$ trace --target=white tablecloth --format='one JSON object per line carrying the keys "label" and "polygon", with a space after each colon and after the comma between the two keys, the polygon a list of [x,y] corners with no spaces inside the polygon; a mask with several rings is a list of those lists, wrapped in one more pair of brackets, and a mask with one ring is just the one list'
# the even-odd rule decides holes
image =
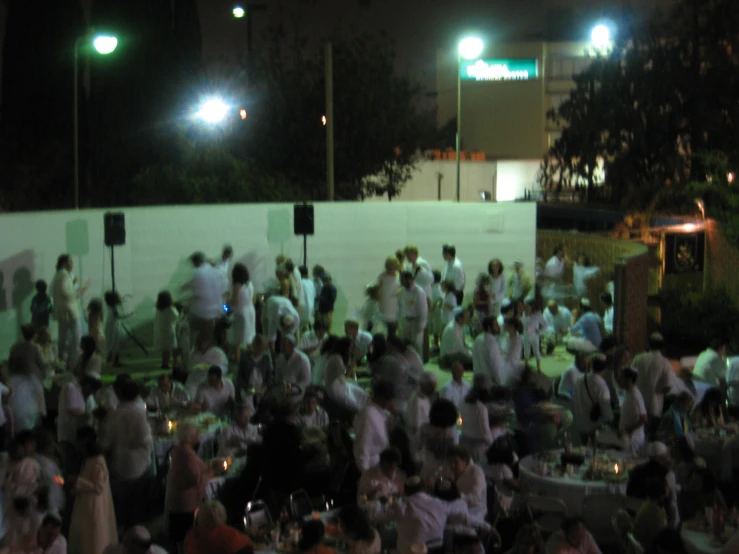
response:
{"label": "white tablecloth", "polygon": [[710,533],[683,529],[681,533],[688,554],[720,554],[723,547],[723,545],[719,545],[714,542]]}
{"label": "white tablecloth", "polygon": [[[583,503],[586,496],[596,494],[619,494],[625,496],[627,482],[609,483],[602,481],[586,481],[577,477],[557,476],[540,476],[535,469],[536,462],[532,456],[527,456],[520,461],[519,468],[520,473],[519,478],[520,483],[526,486],[529,493],[544,496],[561,499],[567,508],[569,515],[583,515]],[[609,453],[615,458],[619,457],[619,453]],[[559,457],[561,451],[556,451],[556,456]]]}
{"label": "white tablecloth", "polygon": [[[218,419],[206,429],[200,428],[200,442],[198,450],[198,456],[205,461],[208,461],[215,453],[219,438],[222,424]],[[167,457],[170,450],[176,442],[176,434],[164,437],[156,436],[154,442],[154,453],[160,466],[168,465]]]}
{"label": "white tablecloth", "polygon": [[208,482],[205,489],[206,497],[210,500],[217,500],[223,488],[227,481],[238,478],[246,465],[246,457],[235,458],[233,465],[226,474],[215,477]]}

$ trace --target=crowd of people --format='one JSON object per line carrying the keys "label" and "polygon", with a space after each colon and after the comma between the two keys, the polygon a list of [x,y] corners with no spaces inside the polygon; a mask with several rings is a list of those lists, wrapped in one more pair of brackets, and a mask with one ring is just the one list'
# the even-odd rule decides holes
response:
{"label": "crowd of people", "polygon": [[[441,267],[435,268],[411,244],[387,258],[379,275],[365,289],[366,300],[353,318],[335,322],[336,284],[323,266],[298,267],[286,256],[277,256],[275,274],[257,294],[245,264],[235,263],[229,245],[215,261],[198,252],[192,255],[193,277],[182,289],[157,294],[153,341],[165,371],[153,382],[137,383],[122,369],[112,385],[102,386],[103,369],[121,367],[126,300],[114,290],[80,308],[89,283],[76,280],[70,255],[60,255],[50,289],[40,280],[31,308],[31,323],[22,327],[22,339],[11,350],[1,384],[0,443],[3,453],[3,543],[12,553],[139,554],[158,551],[145,525],[164,513],[162,539],[170,553],[242,554],[257,549],[252,520],[260,509],[292,539],[294,550],[308,554],[331,554],[323,544],[327,529],[318,512],[336,506],[339,544],[353,554],[499,551],[510,548],[516,554],[598,554],[602,550],[579,516],[563,518],[559,529],[543,529],[525,512],[526,486],[519,481],[519,459],[547,450],[603,444],[647,460],[630,473],[628,495],[644,501],[634,515],[619,514],[624,535],[654,554],[685,552],[678,530],[681,522],[705,506],[728,508],[733,492],[731,462],[718,476],[695,453],[692,435],[695,426],[728,426],[724,391],[735,365],[726,371],[726,340],[718,340],[697,359],[693,373],[676,374],[664,354],[664,339],[651,335],[649,351],[634,357],[613,337],[613,282],[600,293],[588,288],[588,280],[599,271],[582,256],[572,264],[561,245],[531,278],[518,260],[507,274],[501,259],[492,259],[478,276],[469,298],[465,268],[452,245],[443,245]],[[541,374],[541,360],[559,347],[573,355],[573,365],[553,382]],[[220,460],[245,459],[244,470],[228,479],[216,498],[207,498],[206,485],[225,471]],[[215,444],[205,448],[198,417],[226,422]],[[161,461],[153,446],[162,427],[177,439]],[[442,388],[428,364],[433,357],[452,377]],[[602,316],[594,310],[589,295],[596,294],[606,308]],[[52,316],[59,324],[56,344],[48,327]],[[700,395],[693,377],[705,380],[711,387]],[[563,283],[566,265],[572,265],[573,285]],[[727,546],[739,548],[736,536]]]}

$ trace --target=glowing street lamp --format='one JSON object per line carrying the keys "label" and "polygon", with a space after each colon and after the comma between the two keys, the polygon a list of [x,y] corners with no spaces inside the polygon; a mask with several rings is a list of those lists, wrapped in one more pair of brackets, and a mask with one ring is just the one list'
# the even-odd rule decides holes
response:
{"label": "glowing street lamp", "polygon": [[591,30],[591,43],[596,49],[603,50],[609,47],[611,43],[611,29],[606,23],[599,23]]}
{"label": "glowing street lamp", "polygon": [[462,59],[473,60],[480,56],[484,48],[484,43],[480,38],[474,37],[466,37],[461,40],[458,45],[457,72],[457,121],[456,144],[456,199],[459,203],[461,199],[460,192],[460,174],[461,168],[460,163],[461,151],[461,115],[462,111],[461,88],[461,67]]}
{"label": "glowing street lamp", "polygon": [[241,5],[238,4],[233,7],[232,12],[233,16],[237,19],[241,19],[245,17],[246,16],[246,12],[245,8]]}
{"label": "glowing street lamp", "polygon": [[223,122],[227,115],[230,108],[221,98],[214,97],[206,100],[202,103],[199,109],[195,114],[196,118],[210,125],[217,125]]}
{"label": "glowing street lamp", "polygon": [[108,55],[114,52],[118,45],[118,41],[117,37],[107,34],[94,34],[88,33],[75,40],[73,51],[73,77],[74,81],[73,90],[73,153],[74,161],[73,180],[75,209],[79,209],[79,99],[79,51],[83,43],[91,45],[96,52],[101,55]]}

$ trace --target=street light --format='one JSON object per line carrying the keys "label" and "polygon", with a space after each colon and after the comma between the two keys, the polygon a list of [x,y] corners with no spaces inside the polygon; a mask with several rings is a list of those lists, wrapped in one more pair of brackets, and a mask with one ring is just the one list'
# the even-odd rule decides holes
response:
{"label": "street light", "polygon": [[91,44],[96,52],[102,55],[107,55],[113,53],[116,49],[118,45],[118,40],[114,35],[88,33],[75,40],[73,52],[73,77],[74,81],[73,90],[73,153],[74,161],[73,180],[75,209],[79,209],[79,107],[78,103],[79,89],[79,53],[82,43]]}
{"label": "street light", "polygon": [[466,37],[460,41],[458,45],[457,68],[457,121],[456,144],[456,198],[457,202],[461,202],[460,185],[460,177],[461,167],[460,163],[461,151],[461,117],[462,113],[461,86],[461,67],[462,59],[472,60],[478,58],[482,52],[484,47],[484,43],[481,39],[474,37]]}
{"label": "street light", "polygon": [[221,98],[213,97],[204,101],[194,116],[204,122],[211,125],[219,125],[226,117],[230,108]]}
{"label": "street light", "polygon": [[242,6],[238,4],[234,6],[232,11],[234,18],[240,19],[245,17],[246,13],[246,11],[243,6]]}
{"label": "street light", "polygon": [[611,29],[606,23],[599,23],[591,30],[591,42],[596,49],[603,50],[609,46],[611,42]]}

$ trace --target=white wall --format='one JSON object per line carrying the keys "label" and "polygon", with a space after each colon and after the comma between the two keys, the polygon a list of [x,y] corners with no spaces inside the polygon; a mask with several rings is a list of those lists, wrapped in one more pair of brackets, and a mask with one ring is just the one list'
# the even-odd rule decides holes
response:
{"label": "white wall", "polygon": [[[474,277],[492,257],[500,257],[506,265],[519,258],[532,268],[535,255],[536,206],[532,203],[384,203],[323,203],[315,205],[315,236],[308,238],[308,265],[320,263],[330,271],[339,290],[335,321],[340,323],[363,303],[363,288],[381,272],[385,258],[401,246],[414,242],[434,268],[442,267],[441,244],[453,243],[468,272],[468,290],[474,286]],[[174,293],[188,280],[191,270],[187,257],[198,249],[215,258],[226,241],[234,246],[236,260],[247,263],[257,290],[274,269],[274,257],[282,252],[302,264],[303,239],[293,235],[293,204],[238,205],[161,207],[125,209],[127,245],[115,248],[116,284],[120,293],[133,295],[126,307],[137,312],[130,324],[149,342],[156,294],[164,288]],[[57,256],[65,251],[73,255],[76,275],[90,279],[91,288],[84,299],[85,303],[111,287],[110,252],[103,244],[103,210],[0,214],[0,360],[18,335],[19,324],[30,321],[29,307],[36,279],[52,280]]]}
{"label": "white wall", "polygon": [[[481,202],[480,191],[487,191],[498,201],[510,201],[524,198],[525,190],[535,188],[536,175],[540,165],[540,160],[531,160],[509,161],[505,160],[480,162],[472,161],[462,161],[460,168],[460,197],[463,202]],[[426,160],[419,163],[411,178],[405,185],[397,199],[403,201],[435,201],[439,200],[438,176],[442,175],[441,186],[441,200],[451,201],[456,199],[456,163],[452,161],[440,161]],[[373,201],[387,201],[387,196],[367,199]]]}

